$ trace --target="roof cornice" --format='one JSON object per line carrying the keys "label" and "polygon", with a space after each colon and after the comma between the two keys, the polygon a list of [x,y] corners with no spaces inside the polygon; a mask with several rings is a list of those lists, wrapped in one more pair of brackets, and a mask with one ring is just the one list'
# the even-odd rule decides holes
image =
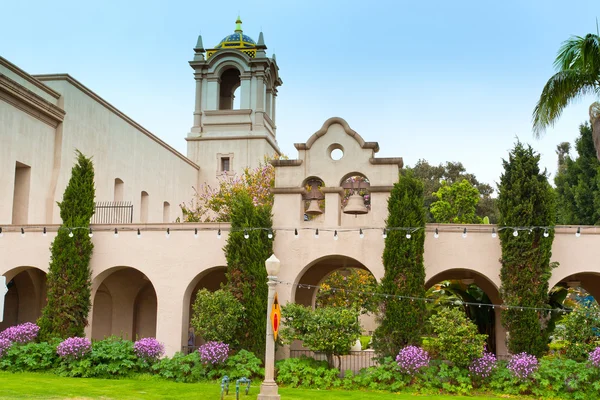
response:
{"label": "roof cornice", "polygon": [[0,64],[27,81],[56,99],[59,99],[61,95],[57,92],[49,87],[45,85],[33,76],[29,74],[24,71],[1,56],[0,57]]}

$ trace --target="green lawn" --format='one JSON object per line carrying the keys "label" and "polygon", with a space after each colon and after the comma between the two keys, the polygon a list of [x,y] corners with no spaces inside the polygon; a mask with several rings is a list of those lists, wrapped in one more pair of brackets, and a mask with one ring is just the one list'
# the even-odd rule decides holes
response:
{"label": "green lawn", "polygon": [[[77,400],[100,399],[104,400],[115,399],[211,399],[218,400],[220,396],[220,387],[218,383],[199,383],[191,384],[177,383],[150,378],[111,380],[75,378],[62,378],[52,374],[30,373],[20,373],[14,374],[0,371],[0,399],[68,399]],[[460,398],[477,399],[499,399],[499,397],[417,396],[377,392],[350,391],[334,390],[315,390],[280,388],[281,400],[311,400],[315,399],[332,400],[342,399],[347,400],[401,400],[417,398],[422,399],[456,399]],[[258,381],[250,390],[250,395],[246,396],[241,393],[240,400],[255,400],[259,391]],[[226,398],[228,400],[235,400],[235,385],[231,385],[232,389]]]}

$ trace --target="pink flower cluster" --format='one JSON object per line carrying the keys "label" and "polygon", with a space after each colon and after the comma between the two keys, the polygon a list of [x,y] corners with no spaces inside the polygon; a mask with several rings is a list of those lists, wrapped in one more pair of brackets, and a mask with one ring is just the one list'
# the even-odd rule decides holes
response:
{"label": "pink flower cluster", "polygon": [[484,351],[483,356],[474,360],[469,367],[470,374],[475,377],[478,377],[483,379],[489,377],[493,371],[497,366],[497,360],[494,354]]}
{"label": "pink flower cluster", "polygon": [[10,342],[23,344],[31,342],[35,340],[39,331],[39,327],[35,324],[30,322],[27,322],[22,324],[10,327],[1,332],[0,333],[0,339],[5,339],[10,341]]}
{"label": "pink flower cluster", "polygon": [[596,367],[600,367],[600,347],[596,347],[594,350],[589,353],[589,357],[588,359],[591,363],[592,365]]}
{"label": "pink flower cluster", "polygon": [[229,353],[229,345],[222,342],[212,341],[204,344],[198,349],[202,362],[207,363],[216,364],[225,362],[227,360]]}
{"label": "pink flower cluster", "polygon": [[400,350],[400,351],[396,358],[397,363],[401,372],[406,374],[413,375],[421,368],[429,366],[430,358],[428,352],[423,349],[419,347],[413,346],[407,346]]}
{"label": "pink flower cluster", "polygon": [[536,371],[539,365],[537,358],[533,355],[528,354],[524,352],[512,356],[508,363],[507,367],[512,373],[516,377],[520,379],[526,379],[530,377],[532,373]]}
{"label": "pink flower cluster", "polygon": [[142,338],[134,343],[134,351],[139,358],[150,360],[155,360],[161,357],[164,353],[164,345],[154,338]]}
{"label": "pink flower cluster", "polygon": [[90,340],[88,338],[80,337],[72,337],[66,339],[58,345],[57,349],[57,353],[60,357],[65,358],[79,359],[81,358],[91,351],[92,347]]}
{"label": "pink flower cluster", "polygon": [[10,348],[12,344],[8,339],[0,338],[0,359],[6,351]]}

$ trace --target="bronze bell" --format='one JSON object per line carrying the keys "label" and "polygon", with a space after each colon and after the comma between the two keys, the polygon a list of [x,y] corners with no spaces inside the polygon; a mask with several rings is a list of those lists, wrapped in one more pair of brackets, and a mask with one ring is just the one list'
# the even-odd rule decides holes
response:
{"label": "bronze bell", "polygon": [[368,210],[364,203],[364,200],[362,196],[354,192],[348,199],[346,206],[344,208],[343,212],[347,214],[359,215],[360,214],[367,214]]}
{"label": "bronze bell", "polygon": [[323,212],[320,207],[317,199],[311,199],[309,205],[309,206],[305,213],[311,215],[318,215],[323,214]]}

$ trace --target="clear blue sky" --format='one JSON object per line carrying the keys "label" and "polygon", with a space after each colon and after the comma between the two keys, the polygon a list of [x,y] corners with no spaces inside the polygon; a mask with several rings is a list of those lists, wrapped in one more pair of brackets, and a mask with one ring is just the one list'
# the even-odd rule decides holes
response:
{"label": "clear blue sky", "polygon": [[262,27],[269,55],[276,52],[284,85],[280,88],[277,107],[278,144],[292,158],[296,157],[294,142],[303,142],[331,116],[343,117],[366,141],[378,141],[381,149],[378,156],[402,156],[407,166],[422,158],[434,164],[447,161],[460,161],[483,182],[496,183],[502,171],[501,159],[506,157],[517,137],[542,154],[542,166],[553,174],[557,166],[556,145],[562,141],[574,141],[580,123],[588,119],[587,107],[594,99],[590,97],[568,108],[555,128],[538,141],[531,136],[531,114],[545,82],[553,73],[552,64],[560,44],[570,36],[595,32],[600,9],[598,0],[576,0],[569,2],[552,0],[460,1],[246,1],[96,1],[5,1],[1,8],[0,54],[30,73],[68,73],[184,154],[186,149],[185,137],[192,124],[194,81],[189,63],[198,34],[202,34],[205,47],[210,48],[233,31],[238,11],[242,16],[244,33],[256,39]]}

